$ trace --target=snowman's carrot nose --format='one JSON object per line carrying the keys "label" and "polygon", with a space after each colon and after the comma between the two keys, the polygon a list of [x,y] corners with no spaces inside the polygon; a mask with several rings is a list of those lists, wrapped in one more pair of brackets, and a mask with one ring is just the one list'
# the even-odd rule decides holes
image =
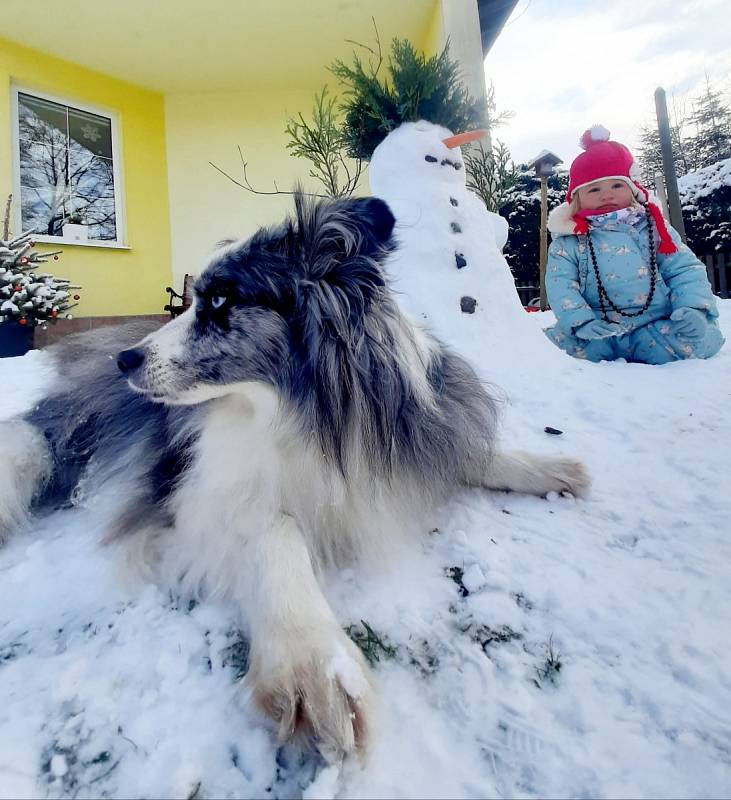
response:
{"label": "snowman's carrot nose", "polygon": [[448,137],[443,140],[443,143],[450,149],[463,145],[481,138],[487,134],[487,130],[483,129],[476,129],[476,130],[465,132]]}

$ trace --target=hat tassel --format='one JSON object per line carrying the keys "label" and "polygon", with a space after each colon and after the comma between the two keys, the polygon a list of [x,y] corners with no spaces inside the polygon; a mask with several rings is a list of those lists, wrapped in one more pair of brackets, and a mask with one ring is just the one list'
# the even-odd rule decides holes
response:
{"label": "hat tassel", "polygon": [[667,255],[677,252],[677,248],[670,235],[660,208],[654,203],[648,201],[647,206],[659,234],[660,242],[658,249],[659,253]]}

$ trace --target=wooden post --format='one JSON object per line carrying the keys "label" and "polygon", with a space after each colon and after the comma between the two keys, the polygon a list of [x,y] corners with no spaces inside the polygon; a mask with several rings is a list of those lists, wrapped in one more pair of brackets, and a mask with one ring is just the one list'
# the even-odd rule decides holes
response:
{"label": "wooden post", "polygon": [[669,216],[671,224],[679,233],[684,243],[687,239],[683,220],[672,149],[672,144],[666,100],[665,91],[662,87],[658,87],[655,92],[656,113],[662,153],[663,165],[668,202]]}
{"label": "wooden post", "polygon": [[661,203],[661,207],[664,217],[669,220],[669,213],[667,195],[665,189],[664,178],[662,172],[656,172],[654,177],[655,191]]}
{"label": "wooden post", "polygon": [[547,307],[547,302],[545,278],[547,259],[547,176],[540,176],[541,198],[540,244],[539,262],[540,288],[540,307],[541,311],[546,311]]}
{"label": "wooden post", "polygon": [[725,257],[723,253],[718,253],[717,256],[718,278],[718,288],[720,297],[727,300],[729,297],[726,269]]}
{"label": "wooden post", "polygon": [[715,274],[714,259],[713,254],[709,254],[705,256],[707,277],[711,286],[712,293],[717,294],[717,288]]}

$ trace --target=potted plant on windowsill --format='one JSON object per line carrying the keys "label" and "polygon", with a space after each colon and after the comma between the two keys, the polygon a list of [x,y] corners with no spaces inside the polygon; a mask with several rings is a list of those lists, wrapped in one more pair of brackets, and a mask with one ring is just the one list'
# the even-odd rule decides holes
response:
{"label": "potted plant on windowsill", "polygon": [[58,260],[59,252],[40,253],[34,250],[33,232],[26,232],[15,238],[8,236],[8,213],[6,213],[6,222],[0,245],[0,357],[10,357],[23,355],[33,347],[34,330],[38,326],[44,328],[60,319],[71,319],[70,310],[78,304],[79,295],[72,292],[80,286],[72,285],[69,280],[38,271],[39,267],[50,259]]}
{"label": "potted plant on windowsill", "polygon": [[65,221],[62,227],[62,235],[65,240],[73,242],[84,242],[88,241],[88,227],[79,213],[74,213]]}

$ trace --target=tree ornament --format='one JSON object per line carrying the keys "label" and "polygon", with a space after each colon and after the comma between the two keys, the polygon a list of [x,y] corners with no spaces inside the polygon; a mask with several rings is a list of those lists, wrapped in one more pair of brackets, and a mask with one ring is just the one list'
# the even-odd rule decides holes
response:
{"label": "tree ornament", "polygon": [[25,318],[20,318],[18,321],[19,324],[23,326],[27,325],[27,319]]}

